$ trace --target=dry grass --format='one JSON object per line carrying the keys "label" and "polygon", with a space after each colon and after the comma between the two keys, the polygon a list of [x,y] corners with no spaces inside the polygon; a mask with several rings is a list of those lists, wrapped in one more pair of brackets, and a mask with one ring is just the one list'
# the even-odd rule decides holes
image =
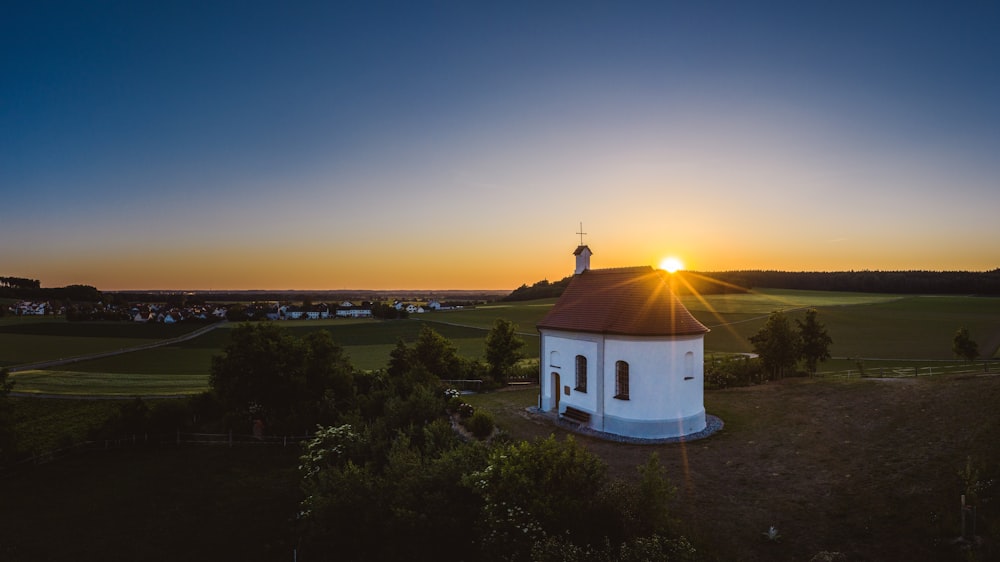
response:
{"label": "dry grass", "polygon": [[[896,380],[853,380],[791,379],[762,386],[707,392],[706,409],[724,420],[726,428],[708,439],[682,444],[651,446],[620,445],[583,437],[576,439],[604,458],[615,475],[630,478],[653,450],[658,452],[678,490],[675,509],[680,530],[696,541],[701,551],[720,560],[808,560],[819,551],[840,551],[853,560],[965,560],[964,553],[950,543],[959,533],[959,503],[963,485],[958,473],[969,456],[983,467],[983,480],[1000,477],[1000,418],[994,409],[1000,401],[1000,377],[948,377]],[[499,424],[519,439],[564,432],[525,416],[522,408],[533,403],[537,388],[484,396],[475,401],[494,412]],[[1000,556],[994,543],[1000,532],[1000,511],[992,502],[980,501],[977,533],[987,538],[978,559],[996,559]],[[773,524],[782,535],[779,542],[768,541],[761,534]]]}

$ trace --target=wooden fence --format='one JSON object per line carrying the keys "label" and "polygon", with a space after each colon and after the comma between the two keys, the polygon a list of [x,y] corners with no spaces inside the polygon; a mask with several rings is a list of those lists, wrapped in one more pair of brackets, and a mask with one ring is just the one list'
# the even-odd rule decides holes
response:
{"label": "wooden fence", "polygon": [[994,361],[985,361],[977,363],[969,363],[932,365],[880,367],[865,367],[836,371],[818,371],[816,376],[825,376],[847,378],[857,377],[874,378],[896,378],[917,377],[941,375],[971,375],[994,374],[1000,373],[1000,362]]}

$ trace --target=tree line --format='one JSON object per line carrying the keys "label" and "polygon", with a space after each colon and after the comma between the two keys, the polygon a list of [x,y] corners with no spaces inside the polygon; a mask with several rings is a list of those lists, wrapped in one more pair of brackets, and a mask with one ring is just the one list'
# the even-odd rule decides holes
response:
{"label": "tree line", "polygon": [[0,288],[23,289],[40,289],[40,281],[36,279],[32,279],[16,277],[8,277],[0,276]]}
{"label": "tree line", "polygon": [[[667,277],[674,294],[719,294],[742,293],[754,288],[763,288],[904,294],[955,294],[1000,295],[1000,268],[985,272],[953,271],[880,271],[796,272],[761,270],[742,270],[714,272],[679,271]],[[517,301],[559,297],[573,277],[567,277],[557,282],[539,281],[530,286],[523,284],[501,300]]]}
{"label": "tree line", "polygon": [[101,292],[91,285],[69,285],[64,287],[50,288],[43,288],[36,286],[38,282],[33,280],[34,284],[30,286],[8,286],[0,285],[0,297],[26,300],[43,301],[47,300],[58,301],[98,302],[104,298]]}
{"label": "tree line", "polygon": [[720,282],[747,288],[761,287],[787,289],[905,294],[959,294],[1000,295],[1000,268],[990,271],[982,272],[960,271],[873,271],[869,270],[829,272],[795,272],[756,270],[709,272],[700,274]]}

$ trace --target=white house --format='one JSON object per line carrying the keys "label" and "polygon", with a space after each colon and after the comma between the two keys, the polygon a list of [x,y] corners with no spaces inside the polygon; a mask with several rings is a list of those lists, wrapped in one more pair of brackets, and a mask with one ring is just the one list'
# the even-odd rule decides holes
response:
{"label": "white house", "polygon": [[539,408],[598,431],[623,436],[653,439],[684,436],[701,431],[706,427],[703,393],[704,336],[709,330],[690,314],[669,288],[668,273],[648,266],[590,270],[590,249],[582,245],[576,249],[577,269],[567,288],[548,314],[537,325],[540,335],[540,385]]}
{"label": "white house", "polygon": [[15,307],[16,314],[21,315],[44,315],[50,313],[51,305],[47,302],[37,302],[23,301],[16,304]]}
{"label": "white house", "polygon": [[349,308],[338,308],[335,313],[336,317],[355,318],[368,318],[372,317],[372,312],[369,307],[359,306],[353,306]]}

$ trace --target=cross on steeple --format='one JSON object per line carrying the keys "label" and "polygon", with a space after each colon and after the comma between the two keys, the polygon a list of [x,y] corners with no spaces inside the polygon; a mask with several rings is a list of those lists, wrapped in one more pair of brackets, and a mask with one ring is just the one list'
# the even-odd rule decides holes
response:
{"label": "cross on steeple", "polygon": [[580,222],[580,231],[576,233],[581,236],[580,237],[580,245],[582,246],[584,245],[583,240],[583,236],[587,234],[588,233],[583,232],[582,226],[582,222]]}

